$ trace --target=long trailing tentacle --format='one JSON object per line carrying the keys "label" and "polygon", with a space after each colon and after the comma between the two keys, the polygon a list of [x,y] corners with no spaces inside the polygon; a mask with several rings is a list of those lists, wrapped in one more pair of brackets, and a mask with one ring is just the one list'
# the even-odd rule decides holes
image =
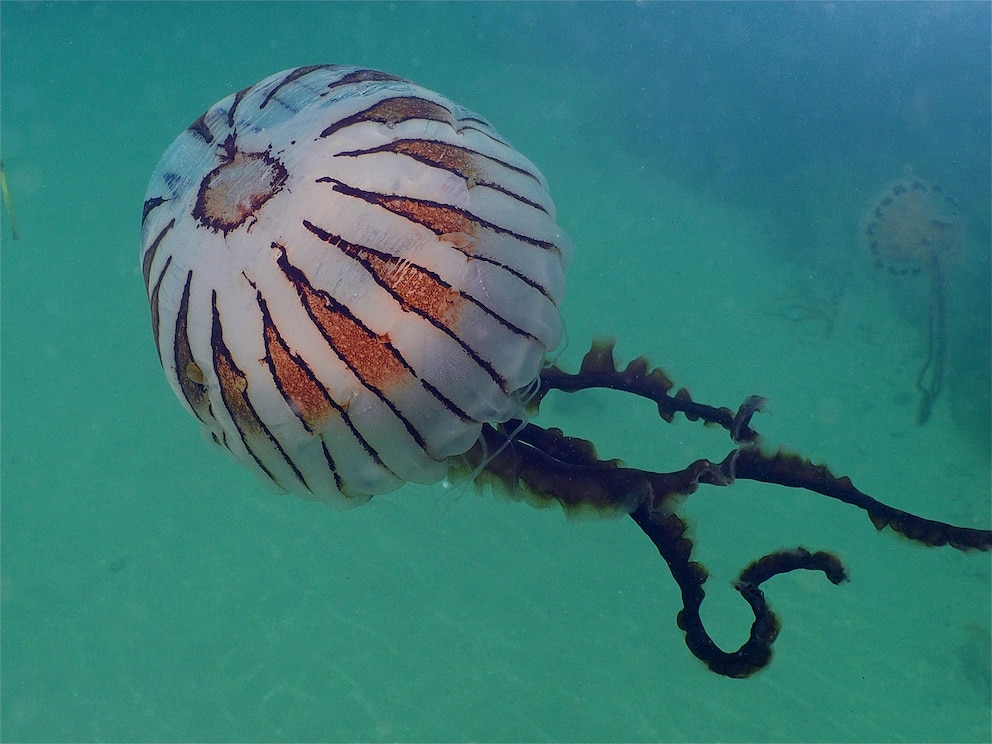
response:
{"label": "long trailing tentacle", "polygon": [[[553,390],[572,392],[595,388],[605,388],[626,392],[652,401],[657,405],[660,417],[670,423],[680,411],[691,421],[702,420],[707,423],[721,426],[734,434],[735,441],[751,441],[758,436],[746,422],[736,421],[737,414],[727,407],[719,408],[694,402],[686,388],[681,388],[673,395],[668,394],[674,384],[661,368],[652,368],[644,356],[631,361],[622,371],[617,369],[613,353],[614,341],[597,339],[584,357],[577,374],[568,373],[553,365],[541,371],[539,389],[527,404],[535,411],[547,393]],[[754,396],[749,399],[755,411],[759,409],[763,399]]]}
{"label": "long trailing tentacle", "polygon": [[760,448],[758,433],[749,425],[753,414],[760,411],[764,398],[750,396],[736,412],[726,407],[717,408],[695,402],[684,387],[673,396],[668,393],[674,385],[661,369],[652,369],[644,356],[632,361],[622,370],[617,369],[613,354],[613,343],[608,341],[595,341],[585,357],[577,374],[569,374],[553,366],[542,373],[540,390],[533,400],[535,407],[551,389],[572,392],[595,388],[607,388],[630,393],[654,402],[665,420],[670,422],[676,412],[683,412],[690,421],[698,419],[726,428],[733,441],[743,445],[729,455],[723,466],[729,479],[740,478],[806,489],[851,504],[865,511],[878,530],[888,527],[908,538],[932,546],[948,545],[963,550],[992,548],[992,531],[961,527],[923,518],[881,503],[855,488],[849,478],[835,476],[825,466],[813,464],[809,460],[788,452],[766,453]]}
{"label": "long trailing tentacle", "polygon": [[[479,480],[503,486],[503,490],[542,504],[557,502],[567,509],[589,509],[629,515],[655,545],[681,589],[683,605],[677,619],[691,651],[713,671],[731,677],[746,677],[770,663],[772,645],[779,632],[779,621],[766,602],[761,585],[773,576],[797,570],[821,571],[834,585],[846,579],[844,568],[835,555],[798,548],[770,553],[745,568],[734,585],[753,610],[754,620],[747,641],[733,653],[721,650],[708,634],[699,615],[708,571],[700,563],[691,560],[692,542],[686,534],[686,523],[675,511],[681,499],[697,490],[699,483],[726,486],[741,478],[812,491],[864,509],[877,529],[890,528],[909,539],[931,546],[950,545],[961,550],[992,550],[992,531],[956,526],[918,516],[881,503],[858,490],[847,477],[836,477],[824,466],[787,452],[767,453],[760,448],[758,435],[749,422],[764,400],[752,395],[736,411],[696,403],[684,388],[669,396],[673,384],[661,369],[652,369],[643,357],[617,370],[611,342],[595,342],[577,374],[570,374],[552,366],[541,373],[541,386],[530,402],[534,412],[550,390],[573,392],[593,388],[611,388],[654,401],[662,418],[670,422],[676,413],[725,428],[736,446],[719,464],[701,458],[677,472],[657,473],[626,467],[618,460],[600,460],[590,441],[565,436],[561,431],[511,420],[504,428],[514,432],[511,446],[505,446],[507,433],[486,424],[479,444],[464,457],[467,470],[481,468]],[[487,459],[485,452],[499,451]]]}
{"label": "long trailing tentacle", "polygon": [[931,294],[927,317],[927,326],[926,355],[917,377],[916,386],[921,395],[917,416],[917,425],[923,425],[929,420],[933,405],[941,392],[946,355],[946,296],[944,275],[938,254],[933,253],[930,263]]}
{"label": "long trailing tentacle", "polygon": [[643,505],[630,515],[652,541],[667,564],[681,591],[683,606],[677,617],[678,627],[685,632],[686,643],[691,652],[716,673],[735,678],[747,677],[767,665],[771,660],[772,646],[780,630],[779,620],[766,601],[760,585],[774,576],[796,570],[820,570],[836,585],[848,578],[838,557],[826,552],[811,553],[802,547],[768,554],[746,567],[734,585],[751,607],[754,617],[747,641],[734,652],[724,652],[710,637],[702,622],[700,608],[705,595],[703,586],[709,574],[702,564],[690,560],[692,542],[684,536],[687,524],[674,513],[662,519]]}

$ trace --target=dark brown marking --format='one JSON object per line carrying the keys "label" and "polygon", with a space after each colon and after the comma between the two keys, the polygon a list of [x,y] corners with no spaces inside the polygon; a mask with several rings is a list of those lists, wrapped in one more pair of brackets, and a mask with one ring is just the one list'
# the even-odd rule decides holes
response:
{"label": "dark brown marking", "polygon": [[[437,202],[404,196],[390,195],[358,189],[347,185],[333,178],[325,176],[317,179],[317,183],[331,183],[335,191],[361,199],[371,204],[382,207],[426,227],[439,236],[455,233],[465,234],[471,237],[475,236],[477,226],[499,233],[507,235],[526,244],[561,255],[558,247],[552,243],[523,235],[487,221],[463,209]],[[462,251],[467,254],[471,253],[470,249]],[[456,246],[461,250],[463,246]]]}
{"label": "dark brown marking", "polygon": [[[469,240],[450,240],[450,245],[472,259],[489,263],[509,273],[550,299],[550,295],[545,287],[529,277],[495,259],[473,253],[475,230],[476,226],[507,235],[526,244],[550,251],[560,258],[560,250],[555,244],[521,235],[479,218],[470,213],[452,206],[408,197],[392,196],[365,191],[348,186],[330,177],[320,177],[316,182],[332,184],[335,190],[346,195],[362,199],[371,204],[385,208],[412,221],[423,225],[439,236],[465,236]],[[471,232],[466,231],[465,227],[471,227]],[[452,226],[460,229],[451,231]]]}
{"label": "dark brown marking", "polygon": [[261,109],[265,108],[273,97],[283,88],[291,84],[314,71],[324,69],[336,67],[333,65],[322,64],[324,65],[316,65],[304,66],[294,69],[267,94],[263,101],[259,104],[258,108]]}
{"label": "dark brown marking", "polygon": [[285,247],[274,242],[273,248],[281,252],[276,262],[294,286],[303,306],[328,343],[335,352],[365,386],[382,394],[408,377],[416,377],[415,372],[406,363],[387,337],[380,337],[352,314],[350,310],[327,293],[314,287],[303,272],[289,262]]}
{"label": "dark brown marking", "polygon": [[[164,367],[159,335],[160,323],[160,288],[171,264],[172,256],[170,255],[166,260],[162,270],[154,286],[149,293],[149,299],[152,328],[160,363]],[[148,265],[150,269],[151,262],[149,260]]]}
{"label": "dark brown marking", "polygon": [[426,451],[426,444],[422,435],[388,397],[390,390],[409,379],[414,380],[454,414],[467,421],[472,419],[434,388],[421,379],[386,336],[379,336],[353,315],[348,307],[339,302],[326,292],[313,287],[304,273],[289,262],[285,247],[273,242],[272,248],[280,252],[277,264],[295,288],[303,306],[329,345],[362,384],[391,409],[419,446]]}
{"label": "dark brown marking", "polygon": [[206,124],[205,119],[208,112],[205,112],[192,123],[188,128],[188,130],[208,144],[210,144],[214,141],[214,137],[208,126]]}
{"label": "dark brown marking", "polygon": [[402,78],[378,71],[367,69],[363,69],[354,71],[345,75],[339,80],[327,85],[328,90],[343,86],[351,85],[370,82],[409,82]]}
{"label": "dark brown marking", "polygon": [[142,259],[142,271],[147,292],[150,286],[150,275],[155,256],[160,245],[165,236],[175,226],[175,218],[173,218],[159,233],[145,252]]}
{"label": "dark brown marking", "polygon": [[164,203],[171,200],[163,197],[153,197],[146,200],[143,205],[142,219],[141,222],[144,223],[151,211]]}
{"label": "dark brown marking", "polygon": [[304,360],[292,351],[279,332],[273,321],[267,304],[259,291],[257,291],[257,301],[262,314],[266,359],[275,382],[287,403],[307,430],[312,433],[320,428],[322,422],[335,410],[341,411],[341,406],[333,401],[328,391],[317,379]]}
{"label": "dark brown marking", "polygon": [[234,94],[234,100],[230,108],[227,113],[227,125],[229,129],[233,131],[236,126],[237,111],[243,100],[254,87],[255,86],[250,86],[243,89]]}

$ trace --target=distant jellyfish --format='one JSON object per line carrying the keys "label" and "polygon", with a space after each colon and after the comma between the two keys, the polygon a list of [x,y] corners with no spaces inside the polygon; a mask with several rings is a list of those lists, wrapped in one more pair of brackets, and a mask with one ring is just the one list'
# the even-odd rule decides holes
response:
{"label": "distant jellyfish", "polygon": [[895,182],[885,191],[864,217],[862,229],[862,242],[874,267],[896,276],[926,274],[930,282],[930,298],[927,316],[927,345],[924,361],[918,373],[916,386],[921,395],[916,421],[921,425],[927,422],[942,388],[946,353],[946,266],[960,256],[962,243],[962,228],[955,203],[940,186],[912,177]]}

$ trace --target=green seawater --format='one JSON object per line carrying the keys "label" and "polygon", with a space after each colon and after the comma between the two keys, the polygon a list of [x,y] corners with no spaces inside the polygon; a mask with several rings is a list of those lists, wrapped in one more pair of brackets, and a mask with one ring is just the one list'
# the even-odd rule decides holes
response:
{"label": "green seawater", "polygon": [[[771,666],[747,681],[710,674],[688,651],[675,622],[680,594],[654,548],[630,520],[575,519],[465,487],[410,486],[345,514],[269,491],[200,435],[169,389],[157,360],[139,263],[139,228],[146,182],[169,142],[214,102],[281,69],[328,62],[368,66],[407,78],[478,111],[544,172],[575,251],[562,310],[569,337],[558,363],[574,370],[594,336],[614,336],[623,362],[645,353],[698,400],[734,408],[751,393],[770,399],[753,424],[767,439],[823,462],[881,501],[937,520],[990,527],[990,5],[983,3],[700,4],[630,3],[1,3],[0,11],[0,147],[20,237],[0,215],[2,458],[0,502],[0,739],[7,741],[868,741],[990,741],[990,557],[918,546],[874,527],[862,512],[813,494],[748,483],[699,490],[682,506],[710,577],[703,615],[717,641],[730,649],[743,642],[751,616],[730,583],[748,562],[771,550],[799,545],[839,553],[852,579],[836,588],[812,573],[777,577],[764,588],[784,624]],[[947,376],[927,426],[915,424],[930,289],[924,277],[890,277],[871,268],[860,243],[859,222],[888,184],[908,173],[942,184],[958,205],[964,246],[947,273]],[[601,454],[657,471],[728,452],[726,435],[680,417],[670,424],[623,395],[549,396],[537,421],[596,441]]]}

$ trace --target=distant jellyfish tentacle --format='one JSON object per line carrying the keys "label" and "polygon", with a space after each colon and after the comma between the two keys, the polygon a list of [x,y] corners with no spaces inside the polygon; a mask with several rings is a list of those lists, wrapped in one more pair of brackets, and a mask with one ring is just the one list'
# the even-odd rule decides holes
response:
{"label": "distant jellyfish tentacle", "polygon": [[916,386],[921,395],[917,418],[917,423],[922,426],[929,420],[933,405],[942,389],[946,351],[946,289],[943,271],[939,257],[935,254],[931,258],[931,298],[928,310],[927,327],[927,346],[926,355],[917,377]]}

